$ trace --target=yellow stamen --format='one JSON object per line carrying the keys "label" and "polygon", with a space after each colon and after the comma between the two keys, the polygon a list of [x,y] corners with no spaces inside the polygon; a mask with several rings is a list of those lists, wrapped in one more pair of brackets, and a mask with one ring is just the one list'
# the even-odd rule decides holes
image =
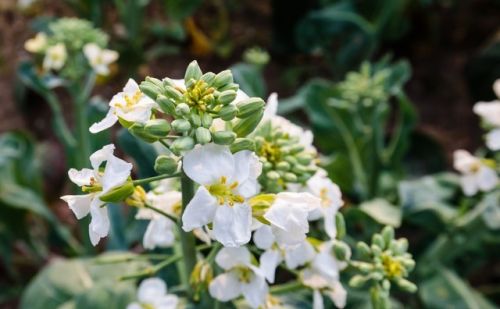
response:
{"label": "yellow stamen", "polygon": [[234,182],[230,184],[227,184],[227,177],[221,176],[219,181],[207,187],[208,191],[214,196],[215,196],[219,205],[223,205],[227,204],[230,206],[234,206],[235,203],[240,203],[244,202],[244,198],[240,195],[236,194],[233,192],[238,186],[238,182]]}

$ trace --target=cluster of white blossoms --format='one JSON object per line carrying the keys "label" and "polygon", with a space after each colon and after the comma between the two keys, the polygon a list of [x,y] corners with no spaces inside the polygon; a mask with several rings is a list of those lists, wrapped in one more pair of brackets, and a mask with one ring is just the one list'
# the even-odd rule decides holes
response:
{"label": "cluster of white blossoms", "polygon": [[[499,184],[499,180],[496,168],[496,162],[491,159],[477,157],[465,150],[458,150],[454,152],[454,168],[461,173],[461,183],[464,194],[470,196],[477,194],[479,191],[484,192],[488,192],[495,188]],[[496,151],[500,150],[500,100],[496,100],[491,102],[479,102],[475,104],[473,110],[482,120],[486,129],[490,131],[485,135],[486,145],[491,151]],[[500,98],[500,78],[493,84],[493,89],[497,97]]]}
{"label": "cluster of white blossoms", "polygon": [[[239,121],[245,125],[245,130],[238,133],[244,141],[232,138],[233,143],[220,142],[216,134],[218,121],[223,121],[226,130],[232,126],[231,120],[223,120],[215,111],[209,125],[214,142],[202,142],[197,130],[174,131],[158,129],[155,125],[161,121],[163,128],[168,120],[161,117],[169,110],[158,105],[158,100],[143,92],[135,81],[129,80],[125,88],[111,99],[109,112],[103,120],[90,126],[90,131],[94,133],[110,128],[117,122],[128,128],[139,124],[145,128],[147,134],[157,134],[157,139],[169,152],[178,139],[190,138],[197,143],[185,149],[171,160],[175,165],[170,175],[164,174],[165,178],[181,176],[195,184],[194,196],[182,206],[182,195],[171,179],[163,180],[147,193],[137,182],[144,183],[145,179],[134,181],[131,177],[132,165],[112,155],[114,146],[109,145],[93,154],[90,159],[93,169],[69,170],[69,177],[87,194],[62,197],[79,219],[91,212],[90,236],[94,245],[108,233],[110,224],[105,203],[123,201],[130,206],[139,208],[135,218],[149,221],[143,240],[143,248],[148,249],[170,247],[179,242],[178,233],[192,233],[202,241],[216,248],[215,263],[223,270],[208,283],[208,292],[214,298],[223,302],[238,299],[241,295],[252,308],[263,308],[274,302],[269,285],[275,283],[276,270],[280,267],[297,274],[299,283],[313,291],[314,308],[323,308],[322,294],[329,296],[338,308],[345,307],[346,293],[340,282],[340,271],[346,263],[337,261],[333,247],[337,241],[336,216],[343,203],[340,190],[328,177],[326,171],[316,166],[296,172],[304,178],[289,182],[280,192],[268,192],[261,183],[265,161],[252,150],[252,137],[241,133],[258,126],[248,122],[262,119],[262,114],[256,118],[246,115],[249,106],[254,109],[260,106],[256,100],[239,106]],[[301,169],[309,166],[317,151],[312,145],[312,133],[304,130],[276,114],[277,98],[272,95],[265,113],[265,122],[270,122],[286,134],[287,143],[297,143]],[[147,279],[139,286],[138,301],[127,308],[175,308],[178,299],[166,293],[166,284],[158,279]],[[323,219],[324,239],[309,238],[310,221]],[[249,98],[239,90],[229,98],[236,102],[241,98]],[[179,91],[186,89],[183,81],[169,80],[168,85],[177,84]],[[200,104],[191,102],[190,112],[199,112]],[[207,100],[207,105],[219,108],[207,94],[203,100]],[[289,159],[287,170],[294,171],[296,161]],[[186,98],[192,99],[198,90],[193,90]],[[218,100],[225,100],[221,93],[214,93]],[[207,258],[200,254],[193,258],[201,261]],[[251,252],[259,252],[261,256],[257,260]],[[234,90],[234,84],[225,78],[227,84]],[[246,147],[233,147],[239,143]],[[219,81],[219,86],[223,88],[225,84]],[[182,230],[175,231],[179,225]]]}

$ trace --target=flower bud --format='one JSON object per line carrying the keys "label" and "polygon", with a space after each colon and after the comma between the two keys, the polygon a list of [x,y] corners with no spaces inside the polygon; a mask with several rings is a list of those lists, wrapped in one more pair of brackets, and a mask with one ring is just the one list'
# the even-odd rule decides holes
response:
{"label": "flower bud", "polygon": [[118,202],[122,201],[131,195],[134,191],[134,187],[133,182],[129,180],[124,184],[115,188],[112,189],[105,194],[98,196],[101,201],[109,203],[110,202]]}
{"label": "flower bud", "polygon": [[167,96],[175,101],[177,101],[182,100],[183,96],[181,92],[173,87],[172,86],[168,86],[166,87],[165,88],[165,93]]}
{"label": "flower bud", "polygon": [[365,258],[369,258],[371,255],[371,250],[367,244],[363,242],[358,242],[356,246],[356,248],[361,257]]}
{"label": "flower bud", "polygon": [[390,291],[391,285],[390,281],[386,279],[385,278],[382,282],[382,288],[387,291]]}
{"label": "flower bud", "polygon": [[146,193],[143,187],[141,186],[135,186],[133,193],[123,201],[129,206],[141,208],[139,207],[145,207],[147,196],[146,198]]}
{"label": "flower bud", "polygon": [[139,86],[140,90],[146,95],[155,101],[158,96],[158,95],[162,94],[162,89],[161,89],[155,85],[146,81],[143,81]]}
{"label": "flower bud", "polygon": [[149,143],[153,143],[159,139],[155,136],[150,134],[145,130],[144,125],[138,123],[134,123],[133,125],[128,128],[129,132],[133,135]]}
{"label": "flower bud", "polygon": [[410,282],[410,281],[403,278],[399,278],[396,280],[396,284],[403,290],[407,292],[412,293],[416,292],[418,288],[417,287],[414,283]]}
{"label": "flower bud", "polygon": [[158,88],[158,89],[163,90],[163,82],[160,80],[159,79],[147,76],[145,79],[145,81],[154,85]]}
{"label": "flower bud", "polygon": [[213,139],[216,144],[223,145],[228,145],[232,144],[235,140],[236,139],[236,135],[234,132],[228,131],[219,131],[213,133]]}
{"label": "flower bud", "polygon": [[196,60],[194,61],[192,61],[188,66],[185,73],[184,80],[186,83],[190,80],[193,79],[197,80],[202,76],[202,72]]}
{"label": "flower bud", "polygon": [[180,115],[185,115],[183,116],[189,115],[190,111],[190,110],[189,106],[185,103],[181,103],[176,106],[175,112]]}
{"label": "flower bud", "polygon": [[389,246],[389,245],[394,238],[394,229],[390,226],[385,226],[381,233],[385,243],[388,248]]}
{"label": "flower bud", "polygon": [[337,239],[341,239],[345,237],[346,233],[346,227],[344,218],[342,214],[343,213],[337,212],[335,216],[335,221],[337,233],[336,237]]}
{"label": "flower bud", "polygon": [[231,104],[231,105],[224,106],[219,112],[218,114],[222,120],[227,121],[229,121],[233,120],[236,116],[238,112],[238,111],[237,107]]}
{"label": "flower bud", "polygon": [[293,182],[297,182],[297,176],[295,174],[288,172],[284,174],[283,177],[286,180],[284,181],[295,183]]}
{"label": "flower bud", "polygon": [[237,116],[239,118],[246,118],[260,111],[262,111],[265,103],[264,102],[261,98],[253,97],[241,101],[237,103],[238,111],[239,109]]}
{"label": "flower bud", "polygon": [[200,80],[202,80],[209,85],[212,85],[213,81],[214,83],[215,77],[216,75],[212,72],[207,72],[201,76]]}
{"label": "flower bud", "polygon": [[402,238],[397,240],[397,245],[395,249],[396,249],[394,253],[398,255],[401,254],[405,253],[408,249],[408,241],[406,238]]}
{"label": "flower bud", "polygon": [[190,117],[190,122],[192,123],[194,127],[198,127],[201,126],[201,118],[198,114],[192,113],[191,112],[189,119]]}
{"label": "flower bud", "polygon": [[175,157],[166,155],[161,155],[156,158],[154,165],[154,170],[159,174],[167,174],[169,175],[175,173],[178,169],[178,161]]}
{"label": "flower bud", "polygon": [[230,90],[237,92],[239,89],[239,85],[235,83],[231,83],[217,89],[221,92],[225,91]]}
{"label": "flower bud", "polygon": [[213,119],[211,115],[205,112],[201,118],[201,123],[204,128],[210,128],[213,122]]}
{"label": "flower bud", "polygon": [[297,162],[303,165],[309,165],[313,159],[314,158],[310,155],[306,154],[302,154],[297,156],[296,155]]}
{"label": "flower bud", "polygon": [[354,275],[350,280],[348,284],[352,287],[355,288],[359,288],[363,286],[363,285],[370,279],[366,277],[361,275]]}
{"label": "flower bud", "polygon": [[156,101],[163,112],[170,115],[174,115],[175,113],[176,108],[174,102],[170,99],[163,95],[159,95],[156,100]]}
{"label": "flower bud", "polygon": [[237,92],[232,90],[228,90],[221,92],[218,97],[218,100],[221,104],[226,105],[234,101],[237,95]]}
{"label": "flower bud", "polygon": [[181,137],[177,139],[172,143],[171,148],[171,149],[174,153],[179,154],[183,151],[187,151],[193,149],[195,144],[193,138],[186,136],[185,137]]}
{"label": "flower bud", "polygon": [[285,161],[281,161],[283,162],[279,162],[276,166],[276,169],[282,171],[288,171],[290,168],[291,167],[289,163]]}
{"label": "flower bud", "polygon": [[164,119],[154,119],[147,121],[144,128],[146,133],[156,137],[164,137],[167,135],[171,128],[169,123]]}
{"label": "flower bud", "polygon": [[236,153],[243,150],[249,150],[253,152],[255,151],[255,144],[253,140],[246,138],[236,138],[234,142],[231,144],[230,149],[232,153]]}
{"label": "flower bud", "polygon": [[198,127],[195,132],[196,140],[198,143],[203,145],[209,143],[211,140],[211,135],[210,131],[206,128],[202,127]]}
{"label": "flower bud", "polygon": [[350,259],[351,255],[351,250],[349,246],[345,243],[340,241],[336,241],[334,244],[333,248],[335,256],[339,261],[346,261]]}
{"label": "flower bud", "polygon": [[237,135],[239,137],[244,137],[253,132],[261,120],[263,116],[263,112],[261,109],[260,112],[257,112],[250,116],[246,118],[242,119],[238,119],[238,120],[235,125],[234,124],[233,130]]}
{"label": "flower bud", "polygon": [[266,173],[266,177],[271,180],[276,180],[280,178],[280,174],[278,172],[274,171],[268,171],[270,172]]}
{"label": "flower bud", "polygon": [[374,234],[372,237],[372,245],[376,245],[378,247],[383,250],[385,249],[385,242],[383,238],[380,234]]}
{"label": "flower bud", "polygon": [[216,75],[214,80],[213,85],[216,88],[220,88],[228,84],[233,83],[233,76],[230,70],[224,70]]}
{"label": "flower bud", "polygon": [[182,133],[189,131],[191,129],[191,125],[190,122],[184,119],[177,119],[173,121],[172,121],[171,125],[173,129],[177,132]]}

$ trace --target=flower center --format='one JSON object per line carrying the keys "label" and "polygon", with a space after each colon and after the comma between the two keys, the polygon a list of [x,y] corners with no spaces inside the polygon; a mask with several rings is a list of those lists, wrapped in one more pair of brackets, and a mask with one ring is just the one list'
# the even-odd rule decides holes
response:
{"label": "flower center", "polygon": [[402,264],[391,256],[383,253],[382,258],[382,263],[384,267],[384,270],[386,274],[389,278],[393,278],[402,276],[404,271],[404,268]]}
{"label": "flower center", "polygon": [[275,164],[280,162],[281,160],[281,147],[275,143],[264,141],[262,145],[258,151],[258,155],[266,158],[268,162]]}
{"label": "flower center", "polygon": [[253,277],[253,271],[249,268],[245,266],[237,266],[233,269],[236,271],[239,281],[245,283],[249,283]]}
{"label": "flower center", "polygon": [[227,183],[227,178],[223,175],[218,182],[208,186],[208,190],[212,195],[216,197],[219,204],[222,205],[228,204],[228,205],[232,206],[236,203],[241,203],[245,200],[241,195],[235,194],[234,191],[239,185],[237,181],[230,184]]}
{"label": "flower center", "polygon": [[206,82],[202,80],[198,80],[198,81],[188,87],[184,93],[184,99],[185,103],[192,107],[196,108],[201,111],[206,111],[209,105],[213,104],[215,102],[215,98],[213,94],[215,90],[214,88],[209,86]]}
{"label": "flower center", "polygon": [[125,111],[129,111],[133,109],[138,103],[140,100],[142,96],[142,92],[138,89],[133,95],[125,94],[124,93],[123,98],[125,102],[125,104],[118,103],[115,106]]}
{"label": "flower center", "polygon": [[332,204],[332,200],[330,198],[328,194],[328,189],[325,187],[324,187],[320,189],[320,191],[319,196],[321,200],[321,205],[324,207],[328,207]]}
{"label": "flower center", "polygon": [[471,164],[470,168],[469,169],[471,173],[476,174],[478,171],[479,173],[480,167],[481,169],[481,164],[478,162]]}
{"label": "flower center", "polygon": [[102,187],[100,183],[93,177],[91,177],[90,180],[90,185],[81,187],[83,193],[90,193],[102,191]]}

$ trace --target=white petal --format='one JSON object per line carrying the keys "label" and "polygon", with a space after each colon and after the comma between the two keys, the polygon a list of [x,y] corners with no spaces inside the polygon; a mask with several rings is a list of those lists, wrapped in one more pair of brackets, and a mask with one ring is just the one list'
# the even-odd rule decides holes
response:
{"label": "white petal", "polygon": [[102,51],[102,57],[103,61],[105,64],[109,64],[115,62],[119,57],[119,53],[113,50],[106,49]]}
{"label": "white petal", "polygon": [[462,176],[460,179],[461,184],[464,194],[468,196],[472,196],[476,194],[478,191],[478,187],[476,181],[476,177],[473,175],[465,175],[467,176]]}
{"label": "white petal", "polygon": [[492,190],[498,183],[498,177],[496,171],[488,167],[482,166],[484,167],[481,167],[477,175],[478,186],[480,190],[481,190],[486,192]]}
{"label": "white petal", "polygon": [[268,97],[264,112],[263,120],[267,120],[272,118],[277,115],[278,105],[278,97],[277,93],[273,93]]}
{"label": "white petal", "polygon": [[154,309],[173,309],[177,308],[179,301],[178,297],[175,295],[170,294],[159,298],[153,302]]}
{"label": "white petal", "polygon": [[69,208],[72,210],[78,220],[84,217],[89,214],[90,210],[90,206],[94,195],[90,194],[86,194],[88,195],[70,195],[62,196],[61,199],[68,203]]}
{"label": "white petal", "polygon": [[188,204],[185,209],[182,216],[183,230],[187,232],[192,230],[196,228],[199,228],[213,221],[216,210],[218,206],[216,199],[211,195],[205,187],[200,186],[192,199]]}
{"label": "white petal", "polygon": [[236,193],[247,199],[252,197],[256,195],[260,192],[261,188],[260,184],[259,184],[258,180],[254,179],[248,179],[243,183],[241,184],[236,188],[235,193]]}
{"label": "white petal", "polygon": [[211,245],[212,241],[211,235],[211,231],[210,231],[207,229],[206,231],[205,228],[195,228],[197,229],[193,229],[193,233],[195,236],[196,237],[203,242],[208,245]]}
{"label": "white petal", "polygon": [[302,271],[301,276],[303,284],[314,289],[321,289],[329,286],[330,282],[323,276],[321,274],[310,268],[307,268]]}
{"label": "white petal", "polygon": [[496,126],[500,126],[500,101],[493,101],[491,102],[479,102],[474,105],[473,110],[476,114],[480,116],[484,121],[491,125]]}
{"label": "white petal", "polygon": [[89,186],[91,183],[91,179],[95,177],[94,171],[90,169],[86,168],[83,169],[79,171],[73,168],[72,168],[68,171],[68,175],[71,181],[80,187],[83,186]]}
{"label": "white petal", "polygon": [[320,291],[316,289],[313,292],[313,309],[324,309],[324,305],[323,298]]}
{"label": "white petal", "polygon": [[115,148],[114,144],[109,144],[104,146],[99,150],[98,150],[91,155],[90,158],[91,164],[94,170],[98,171],[101,164],[105,161],[107,161],[110,156],[113,156],[113,152]]}
{"label": "white petal", "polygon": [[499,97],[500,99],[500,79],[499,79],[495,80],[495,81],[493,85],[493,89],[498,99]]}
{"label": "white petal", "polygon": [[151,250],[157,247],[167,247],[173,245],[175,238],[173,230],[175,224],[168,218],[161,217],[150,221],[144,235],[143,241],[143,245],[145,249]]}
{"label": "white petal", "polygon": [[90,126],[89,131],[94,134],[102,131],[107,129],[111,127],[118,121],[118,117],[115,115],[115,111],[113,107],[111,107],[105,117],[100,121],[95,123]]}
{"label": "white petal", "polygon": [[266,250],[270,248],[272,248],[271,247],[275,241],[274,235],[273,235],[271,227],[268,225],[263,225],[255,231],[253,236],[253,240],[256,246],[261,249]]}
{"label": "white petal", "polygon": [[312,246],[308,241],[302,241],[299,245],[289,248],[285,248],[285,261],[288,268],[294,269],[305,264],[313,259],[315,254],[314,248]]}
{"label": "white petal", "polygon": [[140,90],[139,87],[139,86],[131,77],[127,82],[123,89],[123,92],[128,93],[135,93],[135,92]]}
{"label": "white petal", "polygon": [[138,300],[142,303],[153,303],[157,299],[166,295],[167,289],[166,283],[162,279],[156,278],[149,278],[142,281],[139,287],[138,292]]}
{"label": "white petal", "polygon": [[101,181],[103,186],[103,191],[104,193],[116,187],[124,184],[127,180],[130,175],[133,165],[129,163],[114,156],[110,156],[107,161],[104,172],[104,174]]}
{"label": "white petal", "polygon": [[256,180],[260,175],[262,171],[262,164],[259,159],[254,152],[248,150],[244,150],[238,152],[233,155],[234,159],[234,164],[235,168],[233,178],[232,176],[232,181],[237,181],[240,183],[244,183],[248,179]]}
{"label": "white petal", "polygon": [[339,308],[344,308],[346,304],[347,296],[347,292],[341,284],[340,282],[336,281],[335,281],[331,287],[326,291],[326,293],[338,309]]}
{"label": "white petal", "polygon": [[337,231],[336,232],[336,227],[335,216],[337,212],[337,209],[333,207],[325,207],[327,208],[323,208],[324,224],[325,230],[327,234],[331,239],[335,239]]}
{"label": "white petal", "polygon": [[245,299],[251,307],[256,308],[260,306],[265,302],[268,291],[268,286],[264,278],[260,276],[254,275],[250,282],[248,284],[242,283],[242,291]]}
{"label": "white petal", "polygon": [[486,135],[486,143],[489,149],[493,150],[495,151],[500,150],[500,129],[495,129],[491,131]]}
{"label": "white petal", "polygon": [[333,242],[324,242],[320,247],[320,251],[315,257],[312,263],[312,266],[316,272],[320,273],[324,277],[329,281],[337,281],[339,278],[339,264],[335,259],[332,254],[332,250]]}
{"label": "white petal", "polygon": [[150,102],[149,100],[145,101],[145,99],[141,99],[141,102],[136,104],[133,109],[125,111],[117,107],[115,110],[118,116],[129,122],[136,122],[144,124],[151,118],[152,110],[156,104],[152,101]]}
{"label": "white petal", "polygon": [[260,268],[262,271],[265,277],[269,283],[274,283],[276,269],[281,262],[282,258],[281,254],[278,250],[268,249],[261,255],[259,260],[260,262]]}
{"label": "white petal", "polygon": [[143,309],[141,305],[139,303],[135,302],[130,304],[125,308],[128,309]]}
{"label": "white petal", "polygon": [[213,232],[214,238],[226,247],[237,247],[249,242],[251,237],[251,224],[252,220],[251,209],[247,204],[235,204],[234,206],[224,205],[218,206],[215,215],[213,222]]}
{"label": "white petal", "polygon": [[461,173],[466,174],[470,172],[471,168],[471,166],[476,166],[474,165],[480,164],[478,159],[469,153],[468,151],[460,149],[461,150],[456,150],[453,155],[454,159],[454,168]]}
{"label": "white petal", "polygon": [[100,239],[105,237],[108,235],[110,227],[110,222],[108,216],[107,207],[101,207],[101,205],[98,198],[95,198],[92,202],[90,209],[91,219],[89,226],[89,234],[91,242],[94,246],[98,243]]}
{"label": "white petal", "polygon": [[88,43],[83,47],[83,51],[87,59],[91,62],[97,57],[98,57],[101,52],[101,49],[97,44],[93,43]]}
{"label": "white petal", "polygon": [[234,248],[228,247],[223,247],[217,254],[215,260],[217,264],[223,269],[228,270],[236,266],[240,265],[250,265],[251,261],[251,255],[249,251],[246,247],[238,247]]}
{"label": "white petal", "polygon": [[189,177],[196,182],[203,185],[208,185],[219,181],[222,176],[231,177],[234,173],[235,168],[234,165],[234,159],[228,147],[212,144],[208,144],[203,146],[198,146],[184,155],[183,162],[183,168],[188,177]]}
{"label": "white petal", "polygon": [[224,273],[218,276],[210,282],[209,288],[209,292],[211,296],[218,300],[223,301],[228,301],[237,298],[242,292],[242,287],[240,282],[237,277],[232,271],[228,273]]}

